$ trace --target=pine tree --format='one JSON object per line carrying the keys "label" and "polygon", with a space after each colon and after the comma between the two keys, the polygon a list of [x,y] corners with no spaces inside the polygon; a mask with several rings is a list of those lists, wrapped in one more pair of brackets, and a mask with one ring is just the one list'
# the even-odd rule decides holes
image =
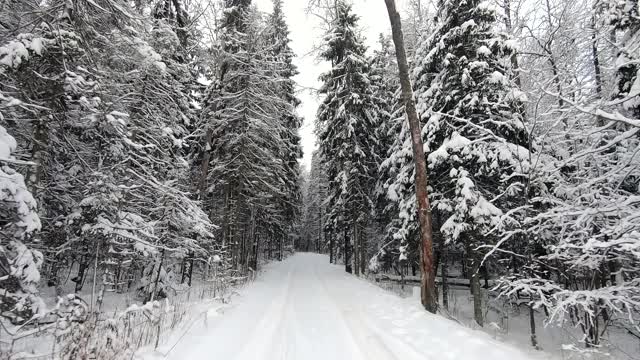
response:
{"label": "pine tree", "polygon": [[[351,273],[351,260],[355,265],[355,272],[359,275],[363,246],[362,239],[362,231],[368,222],[372,204],[372,192],[373,176],[377,169],[377,158],[375,153],[378,143],[375,132],[379,111],[379,102],[375,97],[370,78],[370,66],[365,56],[366,49],[358,33],[357,26],[358,17],[352,13],[350,6],[340,3],[338,15],[332,29],[325,38],[326,43],[322,58],[332,63],[332,69],[320,77],[324,83],[320,92],[326,96],[319,108],[317,118],[317,128],[322,156],[326,168],[329,186],[328,216],[332,230],[344,244],[345,266],[347,271]],[[350,257],[352,242],[354,250],[354,259]]]}

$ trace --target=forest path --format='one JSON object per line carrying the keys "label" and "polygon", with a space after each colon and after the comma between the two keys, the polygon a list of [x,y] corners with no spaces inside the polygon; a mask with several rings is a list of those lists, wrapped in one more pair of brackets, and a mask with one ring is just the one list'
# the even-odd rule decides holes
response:
{"label": "forest path", "polygon": [[329,264],[326,255],[299,253],[282,262],[269,265],[267,271],[245,289],[241,298],[219,318],[209,320],[207,326],[193,328],[171,352],[169,359],[210,360],[281,360],[288,359],[311,360],[319,359],[372,360],[436,360],[490,359],[495,360],[514,360],[527,359],[526,355],[502,343],[493,340],[485,333],[468,329],[442,317],[430,314],[423,310],[416,299],[403,299],[344,272],[344,267]]}

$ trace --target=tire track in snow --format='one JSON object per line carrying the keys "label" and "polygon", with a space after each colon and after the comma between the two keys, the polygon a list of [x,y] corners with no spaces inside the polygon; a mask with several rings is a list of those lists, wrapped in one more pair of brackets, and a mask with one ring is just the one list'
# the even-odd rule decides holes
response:
{"label": "tire track in snow", "polygon": [[[317,276],[317,268],[313,268],[316,276],[321,282],[328,299],[334,303],[336,307],[341,311],[343,321],[349,329],[355,341],[366,356],[361,359],[408,360],[423,360],[426,358],[416,351],[409,344],[396,340],[394,336],[384,332],[380,329],[364,314],[358,308],[361,304],[354,305],[352,300],[357,300],[351,296],[346,300],[335,295],[332,290],[336,286],[340,286],[345,290],[345,282],[356,282],[361,280],[354,278],[348,278],[352,275],[338,274],[332,279],[331,284],[333,287],[326,284],[327,276]],[[355,296],[352,288],[347,291],[337,291],[337,293],[347,294]],[[357,299],[359,302],[364,301],[368,301],[368,299]],[[332,275],[334,271],[327,274]]]}
{"label": "tire track in snow", "polygon": [[252,360],[264,358],[265,354],[268,354],[271,349],[273,340],[283,321],[284,310],[287,305],[291,287],[292,269],[293,265],[288,265],[285,284],[280,295],[273,298],[268,308],[264,313],[260,321],[256,323],[247,342],[243,348],[235,358],[237,360]]}

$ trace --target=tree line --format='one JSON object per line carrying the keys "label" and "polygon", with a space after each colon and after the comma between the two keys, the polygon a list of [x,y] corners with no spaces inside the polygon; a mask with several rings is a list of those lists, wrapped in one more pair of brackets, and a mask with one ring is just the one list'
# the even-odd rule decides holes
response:
{"label": "tree line", "polygon": [[[330,22],[320,57],[331,63],[331,70],[321,76],[323,100],[315,120],[320,148],[314,153],[305,198],[303,229],[298,248],[330,253],[330,261],[344,264],[347,272],[422,273],[422,303],[428,311],[448,311],[448,272],[459,267],[471,286],[476,324],[483,326],[486,291],[482,291],[481,278],[494,278],[493,292],[501,297],[518,299],[528,306],[532,346],[537,347],[535,312],[544,312],[545,322],[574,326],[583,333],[582,343],[590,349],[600,347],[605,330],[614,326],[639,338],[638,315],[640,270],[638,266],[639,162],[638,158],[640,15],[637,1],[574,0],[412,1],[401,22],[393,1],[386,1],[394,34],[381,34],[379,45],[367,54],[354,9],[347,1],[320,3]],[[424,155],[427,169],[420,169],[420,156]],[[442,285],[436,289],[433,278],[437,275]],[[414,110],[419,124],[411,124]]]}
{"label": "tree line", "polygon": [[194,0],[59,0],[45,1],[0,1],[0,235],[0,286],[3,292],[0,308],[3,317],[18,325],[33,320],[48,311],[37,286],[55,287],[57,295],[86,292],[89,283],[96,294],[96,310],[105,291],[137,291],[141,302],[168,296],[176,289],[215,276],[241,277],[258,268],[259,258],[282,258],[290,251],[301,201],[299,165],[301,150],[298,132],[302,120],[295,111],[298,105],[293,78],[297,73],[281,0],[274,0],[272,14],[261,13],[249,0],[202,2]]}

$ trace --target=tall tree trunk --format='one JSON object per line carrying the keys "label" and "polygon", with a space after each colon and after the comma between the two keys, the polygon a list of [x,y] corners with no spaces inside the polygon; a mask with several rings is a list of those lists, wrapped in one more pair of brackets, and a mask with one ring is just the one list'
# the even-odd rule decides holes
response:
{"label": "tall tree trunk", "polygon": [[193,269],[194,265],[194,261],[195,255],[194,257],[193,251],[190,256],[189,262],[188,281],[188,285],[191,286],[192,284]]}
{"label": "tall tree trunk", "polygon": [[359,258],[360,254],[359,241],[359,236],[357,223],[358,222],[354,221],[353,226],[353,250],[354,248],[353,255],[353,260],[354,272],[356,276],[360,276]]}
{"label": "tall tree trunk", "polygon": [[401,19],[396,7],[395,0],[385,0],[392,29],[393,39],[395,46],[402,92],[402,98],[410,128],[415,166],[415,184],[418,209],[418,216],[420,227],[420,254],[422,278],[421,283],[421,301],[425,309],[433,313],[437,312],[437,302],[435,284],[435,275],[433,271],[433,249],[431,212],[427,190],[427,177],[426,158],[424,152],[420,123],[415,105],[403,37]]}
{"label": "tall tree trunk", "polygon": [[329,235],[329,247],[330,263],[335,263],[334,245],[334,241],[332,232],[329,232],[328,237]]}
{"label": "tall tree trunk", "polygon": [[359,244],[360,250],[360,270],[362,275],[366,275],[365,274],[367,267],[367,263],[366,258],[367,260],[366,241],[366,236],[361,235],[360,238],[360,246]]}
{"label": "tall tree trunk", "polygon": [[352,269],[350,255],[350,240],[348,234],[348,232],[345,228],[344,235],[344,257],[345,271],[348,273],[352,273]]}
{"label": "tall tree trunk", "polygon": [[533,306],[533,297],[531,294],[530,299],[531,301],[529,305],[529,309],[530,331],[530,337],[532,346],[537,350],[540,350],[537,338],[536,331],[535,316],[534,318],[535,312]]}
{"label": "tall tree trunk", "polygon": [[207,184],[207,178],[209,169],[209,165],[211,153],[211,144],[213,137],[213,130],[207,130],[205,144],[205,148],[203,158],[201,165],[200,184],[199,183],[200,191],[200,200],[202,201],[202,205],[205,206],[204,202],[206,198]]}
{"label": "tall tree trunk", "polygon": [[259,234],[256,234],[255,241],[254,263],[254,268],[257,272],[258,268],[258,260],[260,249],[260,238]]}
{"label": "tall tree trunk", "polygon": [[449,311],[448,295],[449,291],[448,278],[448,247],[443,241],[441,253],[441,266],[442,288],[443,306],[445,310]]}
{"label": "tall tree trunk", "polygon": [[72,281],[75,282],[75,293],[79,293],[82,289],[84,283],[85,273],[89,265],[88,260],[89,262],[89,259],[85,259],[84,255],[79,263],[79,268],[76,277],[73,278]]}
{"label": "tall tree trunk", "polygon": [[154,282],[153,286],[150,290],[147,301],[145,302],[152,301],[156,298],[156,296],[160,277],[165,254],[164,248],[161,252],[161,256],[159,257],[157,262],[158,264],[158,268]]}
{"label": "tall tree trunk", "polygon": [[[470,260],[470,264],[469,268],[471,272],[470,282],[470,286],[473,296],[474,314],[474,318],[476,322],[479,326],[483,326],[482,295],[483,297],[482,290],[480,284],[480,264],[481,262],[477,255],[474,251],[470,251],[467,255]],[[470,242],[472,240],[468,239],[466,240]],[[471,250],[471,245],[469,245],[469,249]]]}
{"label": "tall tree trunk", "polygon": [[188,256],[182,259],[181,266],[181,279],[180,284],[184,284],[185,280],[186,282],[187,272],[187,260]]}
{"label": "tall tree trunk", "polygon": [[322,237],[322,208],[323,207],[319,206],[319,210],[318,227],[318,233],[316,247],[316,252],[320,253],[320,245]]}

